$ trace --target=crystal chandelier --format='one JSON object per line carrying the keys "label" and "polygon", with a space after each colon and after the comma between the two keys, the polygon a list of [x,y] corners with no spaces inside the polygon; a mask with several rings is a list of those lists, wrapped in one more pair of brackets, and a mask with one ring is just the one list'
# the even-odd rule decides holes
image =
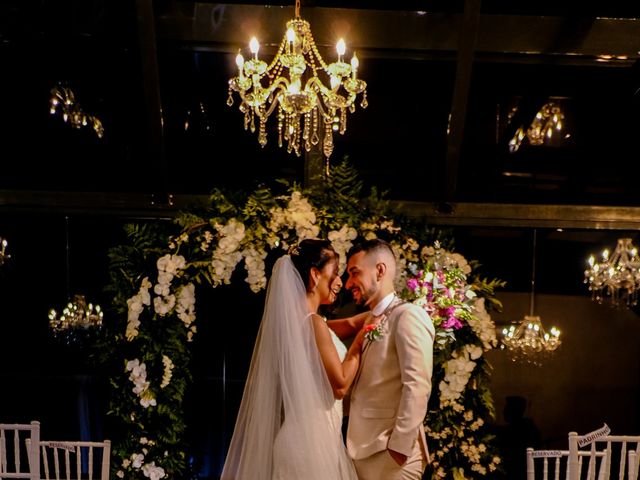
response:
{"label": "crystal chandelier", "polygon": [[90,123],[98,138],[102,138],[104,134],[104,129],[99,119],[94,116],[88,115],[83,111],[79,103],[75,100],[75,96],[72,90],[67,87],[63,87],[58,85],[51,90],[50,107],[50,115],[61,114],[63,121],[70,124],[74,128],[79,129],[85,127]]}
{"label": "crystal chandelier", "polygon": [[534,315],[535,295],[536,238],[537,233],[534,228],[533,239],[533,254],[531,288],[530,313],[516,324],[502,330],[502,349],[506,349],[512,361],[519,361],[532,364],[537,366],[560,346],[561,342],[559,338],[561,332],[556,327],[552,327],[549,333],[545,331],[540,317]]}
{"label": "crystal chandelier", "polygon": [[102,325],[103,313],[99,305],[87,304],[85,297],[82,295],[74,295],[73,300],[69,302],[60,315],[54,309],[50,309],[49,314],[49,325],[55,334],[64,334],[68,333],[70,329],[88,329],[94,327],[99,327]]}
{"label": "crystal chandelier", "polygon": [[[300,0],[295,1],[295,18],[287,22],[287,31],[280,44],[274,59],[268,64],[258,58],[260,45],[255,37],[251,38],[250,49],[253,57],[246,61],[240,52],[236,57],[238,76],[229,79],[229,90],[228,105],[233,106],[233,91],[238,92],[241,102],[239,108],[244,115],[244,128],[255,132],[257,123],[259,145],[263,147],[267,144],[266,122],[270,115],[277,110],[278,143],[281,148],[286,140],[288,151],[300,156],[303,148],[308,152],[321,141],[323,154],[328,158],[333,150],[333,132],[344,134],[346,130],[347,110],[354,113],[357,94],[362,93],[361,108],[367,108],[366,83],[357,76],[359,61],[355,53],[348,64],[342,60],[346,50],[345,42],[341,39],[337,44],[338,57],[336,62],[328,64],[321,57],[312,35],[309,23],[300,17]],[[321,73],[329,79],[328,87],[320,77]]]}
{"label": "crystal chandelier", "polygon": [[[562,133],[565,117],[559,100],[552,97],[546,102],[536,114],[532,122],[526,131],[521,125],[516,131],[513,137],[509,142],[509,152],[516,153],[526,138],[531,146],[539,146],[552,141],[553,137],[559,137]],[[568,134],[565,134],[565,138],[568,138]]]}
{"label": "crystal chandelier", "polygon": [[630,238],[620,238],[613,254],[606,248],[602,253],[602,262],[597,262],[592,254],[588,260],[589,267],[585,271],[585,281],[588,285],[594,301],[601,303],[605,296],[609,296],[612,304],[618,307],[623,301],[628,306],[633,306],[637,304],[638,294],[640,287],[640,260],[637,249]]}
{"label": "crystal chandelier", "polygon": [[70,287],[70,253],[69,230],[69,218],[65,216],[66,258],[66,283],[68,303],[62,310],[60,315],[55,309],[51,308],[48,313],[49,325],[55,337],[63,340],[70,344],[76,342],[80,343],[83,339],[87,339],[91,333],[102,326],[103,312],[100,306],[87,302],[84,295],[76,294],[71,299],[69,295]]}
{"label": "crystal chandelier", "polygon": [[1,237],[0,238],[0,266],[2,266],[10,257],[6,250],[8,244],[7,240]]}

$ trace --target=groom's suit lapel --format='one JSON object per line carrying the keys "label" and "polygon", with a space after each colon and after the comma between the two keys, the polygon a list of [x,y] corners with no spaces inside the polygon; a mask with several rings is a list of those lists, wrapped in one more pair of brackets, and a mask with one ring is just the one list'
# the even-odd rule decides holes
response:
{"label": "groom's suit lapel", "polygon": [[[383,313],[379,316],[378,324],[383,324],[386,328],[385,338],[389,333],[388,320],[397,306],[398,306],[406,302],[396,297]],[[363,344],[361,360],[358,369],[356,376],[352,385],[352,389],[355,388],[360,378],[365,361],[370,348],[375,341],[365,339]],[[372,311],[365,324],[366,325],[373,323],[374,318],[378,318],[373,316]]]}

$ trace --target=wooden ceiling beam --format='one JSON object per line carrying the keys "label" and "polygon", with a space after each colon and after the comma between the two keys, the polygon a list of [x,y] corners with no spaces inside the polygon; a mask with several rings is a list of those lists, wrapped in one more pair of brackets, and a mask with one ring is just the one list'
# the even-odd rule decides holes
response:
{"label": "wooden ceiling beam", "polygon": [[[640,19],[628,18],[573,18],[546,16],[502,15],[480,14],[476,48],[476,61],[488,61],[531,62],[541,58],[547,63],[571,63],[586,62],[600,66],[628,66],[637,60],[640,49]],[[404,58],[408,59],[445,58],[455,61],[462,15],[457,13],[434,13],[418,11],[400,11],[311,7],[302,9],[302,16],[311,23],[313,34],[319,46],[333,49],[337,38],[344,37],[350,49],[354,49],[365,58]],[[260,39],[263,52],[267,55],[274,52],[284,33],[286,21],[293,17],[293,7],[174,2],[168,9],[157,15],[158,39],[183,48],[231,53],[247,46],[249,37],[256,35]]]}

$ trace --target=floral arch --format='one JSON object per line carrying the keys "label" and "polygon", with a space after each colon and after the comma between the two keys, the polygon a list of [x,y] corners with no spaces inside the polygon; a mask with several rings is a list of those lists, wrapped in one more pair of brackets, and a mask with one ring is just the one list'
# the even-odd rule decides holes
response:
{"label": "floral arch", "polygon": [[114,445],[114,472],[117,477],[129,479],[181,478],[186,473],[187,463],[183,437],[185,429],[183,399],[191,379],[189,343],[196,339],[196,285],[218,286],[231,283],[233,273],[241,264],[245,271],[245,281],[254,293],[266,287],[268,259],[283,254],[291,244],[308,237],[327,237],[341,256],[341,268],[346,264],[345,253],[358,238],[381,237],[390,242],[399,262],[397,288],[401,295],[426,309],[435,323],[437,336],[434,352],[433,388],[425,424],[433,458],[428,471],[432,478],[480,478],[501,467],[486,422],[495,415],[488,383],[490,368],[483,354],[496,346],[495,328],[488,311],[500,307],[493,290],[503,283],[473,277],[474,262],[468,263],[461,254],[452,253],[452,242],[442,233],[429,228],[422,222],[397,215],[374,188],[366,197],[354,169],[345,162],[333,169],[331,177],[318,186],[305,190],[281,180],[283,195],[277,195],[269,188],[260,188],[249,194],[231,197],[219,191],[211,194],[209,207],[197,207],[181,214],[169,230],[157,224],[127,226],[130,243],[111,249],[111,288],[118,319],[110,324],[99,346],[101,360],[114,366],[110,379],[112,389],[110,414],[117,419],[122,439]]}

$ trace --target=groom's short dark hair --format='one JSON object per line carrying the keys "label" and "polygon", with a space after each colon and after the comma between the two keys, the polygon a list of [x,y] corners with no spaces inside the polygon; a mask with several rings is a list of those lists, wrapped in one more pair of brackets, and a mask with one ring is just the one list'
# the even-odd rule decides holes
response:
{"label": "groom's short dark hair", "polygon": [[374,238],[357,243],[349,250],[347,254],[347,259],[354,255],[360,252],[370,253],[383,250],[389,252],[395,259],[395,255],[389,243],[384,240],[378,238]]}

